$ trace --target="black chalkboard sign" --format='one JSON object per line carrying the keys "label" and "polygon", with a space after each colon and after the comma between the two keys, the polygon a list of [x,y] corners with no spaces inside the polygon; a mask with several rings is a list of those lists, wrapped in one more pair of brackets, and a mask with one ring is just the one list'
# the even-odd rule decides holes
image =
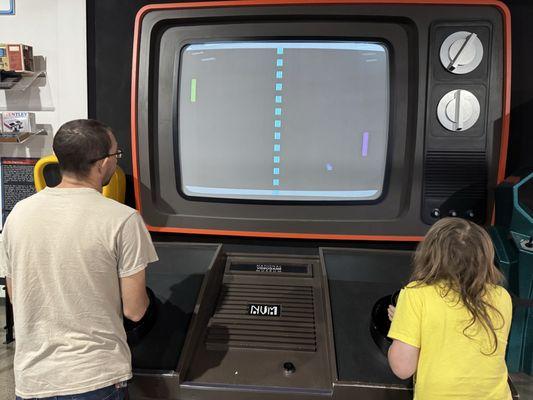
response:
{"label": "black chalkboard sign", "polygon": [[36,193],[34,182],[34,174],[33,176],[34,167],[38,160],[38,158],[2,157],[1,162],[2,201],[2,227],[5,222],[7,217],[16,204],[20,201]]}

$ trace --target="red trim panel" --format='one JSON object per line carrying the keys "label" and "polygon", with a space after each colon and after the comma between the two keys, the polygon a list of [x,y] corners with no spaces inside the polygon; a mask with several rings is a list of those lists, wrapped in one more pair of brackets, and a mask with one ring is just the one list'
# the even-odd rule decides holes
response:
{"label": "red trim panel", "polygon": [[390,241],[413,242],[418,242],[422,240],[423,236],[398,236],[388,235],[384,236],[374,235],[347,235],[325,234],[288,233],[272,232],[235,231],[226,230],[193,229],[185,228],[157,227],[147,225],[148,229],[153,232],[165,232],[170,233],[193,234],[218,235],[255,237],[274,238],[308,239],[323,240],[349,240],[372,241]]}
{"label": "red trim panel", "polygon": [[[245,6],[286,5],[332,5],[355,4],[391,4],[436,5],[483,5],[497,7],[503,15],[503,21],[505,38],[504,47],[504,78],[502,131],[497,183],[503,182],[505,175],[509,134],[510,114],[511,72],[511,15],[507,5],[496,0],[354,0],[244,0],[242,1],[215,1],[188,3],[151,4],[140,9],[136,16],[135,22],[132,64],[131,97],[131,138],[134,190],[137,210],[141,213],[142,208],[141,203],[138,162],[137,129],[137,100],[139,35],[142,19],[146,13],[153,10]],[[406,241],[415,242],[420,241],[424,238],[420,236],[341,235],[271,232],[240,231],[157,227],[146,225],[150,231],[189,234],[279,238],[308,239],[353,240],[382,241]]]}

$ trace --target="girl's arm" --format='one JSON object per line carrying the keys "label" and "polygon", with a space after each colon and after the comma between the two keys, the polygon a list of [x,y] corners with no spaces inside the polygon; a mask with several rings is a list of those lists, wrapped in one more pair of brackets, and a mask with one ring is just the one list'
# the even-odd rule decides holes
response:
{"label": "girl's arm", "polygon": [[419,348],[410,345],[398,340],[394,340],[388,351],[388,360],[391,368],[394,374],[401,379],[409,379],[416,371],[419,355]]}

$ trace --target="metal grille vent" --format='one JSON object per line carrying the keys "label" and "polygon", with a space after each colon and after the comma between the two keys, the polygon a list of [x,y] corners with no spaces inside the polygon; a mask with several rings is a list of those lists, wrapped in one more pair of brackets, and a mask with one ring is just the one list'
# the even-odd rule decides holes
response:
{"label": "metal grille vent", "polygon": [[485,198],[486,194],[487,176],[487,168],[484,152],[461,152],[429,151],[426,156],[424,183],[424,197],[443,198],[454,197],[468,199],[476,199]]}
{"label": "metal grille vent", "polygon": [[[223,284],[215,312],[209,322],[206,342],[207,348],[218,349],[226,349],[230,347],[260,349],[295,351],[316,351],[316,334],[314,310],[314,295],[312,286],[268,285],[237,283]],[[281,305],[281,316],[264,316],[248,315],[248,304],[274,304]]]}

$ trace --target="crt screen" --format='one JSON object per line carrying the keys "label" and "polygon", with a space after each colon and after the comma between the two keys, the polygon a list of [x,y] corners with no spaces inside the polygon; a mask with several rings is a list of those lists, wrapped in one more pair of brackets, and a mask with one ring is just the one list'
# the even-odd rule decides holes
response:
{"label": "crt screen", "polygon": [[179,170],[181,191],[187,196],[247,200],[349,201],[374,200],[380,197],[383,191],[387,154],[389,123],[389,55],[385,45],[377,42],[246,42],[217,42],[188,45],[182,49],[180,66],[178,118]]}

